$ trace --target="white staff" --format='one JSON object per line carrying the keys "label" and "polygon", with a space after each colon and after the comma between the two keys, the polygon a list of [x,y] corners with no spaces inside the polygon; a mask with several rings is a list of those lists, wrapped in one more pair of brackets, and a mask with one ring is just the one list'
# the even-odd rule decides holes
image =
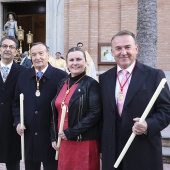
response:
{"label": "white staff", "polygon": [[[20,118],[21,128],[24,128],[24,108],[23,104],[24,96],[22,92],[20,95]],[[25,159],[24,150],[24,131],[23,134],[21,136],[21,149],[22,157],[22,161],[23,163]]]}
{"label": "white staff", "polygon": [[[64,123],[66,111],[66,106],[65,103],[62,107],[62,111],[60,123],[59,132],[60,134],[63,130]],[[56,151],[56,155],[55,159],[58,160],[59,149],[61,141],[61,137],[58,136],[57,146],[58,150]]]}
{"label": "white staff", "polygon": [[[141,117],[139,122],[143,122],[147,116],[153,105],[161,91],[164,86],[166,82],[166,80],[167,79],[163,78],[160,83],[151,99],[142,115],[142,117]],[[127,151],[134,139],[136,135],[136,133],[135,135],[132,131],[132,133],[126,144],[121,153],[116,161],[116,163],[114,165],[115,168],[117,168],[122,160]]]}

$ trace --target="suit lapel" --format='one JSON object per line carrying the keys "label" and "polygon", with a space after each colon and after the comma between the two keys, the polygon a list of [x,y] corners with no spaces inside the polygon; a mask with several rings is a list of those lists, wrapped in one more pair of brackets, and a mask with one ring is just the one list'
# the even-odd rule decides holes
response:
{"label": "suit lapel", "polygon": [[17,64],[13,61],[13,63],[11,69],[9,73],[6,81],[5,84],[9,84],[12,80],[13,81],[14,78],[18,75],[19,69],[19,65]]}
{"label": "suit lapel", "polygon": [[48,63],[48,67],[44,74],[44,75],[47,79],[51,79],[53,74],[53,70],[54,68],[49,64]]}
{"label": "suit lapel", "polygon": [[108,102],[109,100],[111,107],[112,105],[114,109],[116,105],[115,94],[116,83],[117,75],[117,67],[114,67],[110,75],[108,75],[107,80],[108,80],[108,84],[106,88],[107,92],[108,90],[107,94],[111,94],[108,96]]}
{"label": "suit lapel", "polygon": [[149,73],[145,68],[143,65],[138,62],[137,61],[136,68],[134,69],[134,73],[133,71],[129,87],[127,92],[125,101],[124,106],[124,108],[128,105],[135,96],[142,86],[146,80],[149,75]]}
{"label": "suit lapel", "polygon": [[[2,75],[0,74],[0,76],[1,78],[0,78],[0,83],[1,85],[5,83],[3,82]],[[0,72],[1,73],[1,72]]]}
{"label": "suit lapel", "polygon": [[103,103],[107,102],[107,103],[112,109],[113,110],[114,110],[116,105],[115,94],[116,82],[117,66],[115,66],[106,73],[105,73],[102,75],[99,83],[101,87],[101,89],[103,96]]}

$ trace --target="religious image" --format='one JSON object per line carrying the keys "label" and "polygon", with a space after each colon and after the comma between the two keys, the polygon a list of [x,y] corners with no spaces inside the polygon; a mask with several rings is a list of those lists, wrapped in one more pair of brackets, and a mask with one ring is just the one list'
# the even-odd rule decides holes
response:
{"label": "religious image", "polygon": [[114,58],[111,52],[111,47],[109,46],[102,46],[101,49],[101,61],[104,62],[115,62]]}

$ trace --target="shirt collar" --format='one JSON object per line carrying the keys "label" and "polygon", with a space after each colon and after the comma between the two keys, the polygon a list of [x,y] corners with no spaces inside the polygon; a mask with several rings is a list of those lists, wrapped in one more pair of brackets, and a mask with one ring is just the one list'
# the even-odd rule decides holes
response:
{"label": "shirt collar", "polygon": [[[47,71],[48,65],[42,70],[40,71],[44,73],[45,73],[46,69]],[[37,74],[38,71],[37,68],[36,70],[35,68]]]}
{"label": "shirt collar", "polygon": [[[127,70],[129,74],[130,73],[131,74],[136,63],[136,59],[129,67],[124,70]],[[120,73],[118,72],[122,70],[118,64],[117,67],[117,72]]]}
{"label": "shirt collar", "polygon": [[4,63],[3,64],[1,60],[1,67],[5,66],[9,68],[10,71],[13,63],[13,60],[10,64],[6,65]]}

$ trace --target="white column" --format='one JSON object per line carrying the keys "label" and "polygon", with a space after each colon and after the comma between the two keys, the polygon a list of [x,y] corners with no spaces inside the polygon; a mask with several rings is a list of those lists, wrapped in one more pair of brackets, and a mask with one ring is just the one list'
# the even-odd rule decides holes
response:
{"label": "white column", "polygon": [[46,3],[46,43],[50,48],[50,52],[51,56],[55,57],[55,53],[58,51],[60,51],[63,55],[64,51],[64,0],[47,0]]}

